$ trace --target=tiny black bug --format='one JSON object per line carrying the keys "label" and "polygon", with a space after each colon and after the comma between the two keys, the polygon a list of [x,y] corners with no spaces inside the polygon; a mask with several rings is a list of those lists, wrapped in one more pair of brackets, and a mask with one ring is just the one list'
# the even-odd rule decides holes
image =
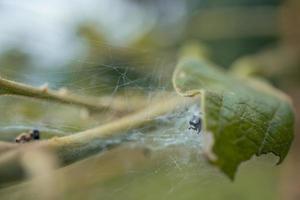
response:
{"label": "tiny black bug", "polygon": [[30,134],[34,141],[35,140],[39,140],[40,138],[40,131],[36,129],[34,129]]}
{"label": "tiny black bug", "polygon": [[202,122],[202,121],[200,117],[201,116],[195,115],[194,114],[192,118],[189,122],[189,126],[190,124],[189,129],[191,129],[197,131],[197,135],[198,134],[201,132]]}

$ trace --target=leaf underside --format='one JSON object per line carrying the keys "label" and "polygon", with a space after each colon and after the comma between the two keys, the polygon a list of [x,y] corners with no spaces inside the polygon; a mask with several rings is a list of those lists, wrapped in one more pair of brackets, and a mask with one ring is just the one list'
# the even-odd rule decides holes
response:
{"label": "leaf underside", "polygon": [[273,153],[279,157],[279,164],[287,154],[293,139],[294,113],[289,98],[279,91],[262,81],[235,77],[229,73],[200,58],[188,58],[180,61],[173,75],[173,83],[175,88],[178,93],[184,96],[193,96],[199,94],[201,95],[201,107],[204,117],[204,134],[212,134],[213,143],[207,155],[209,160],[219,168],[232,179],[240,163],[249,159],[254,155],[260,155],[268,153]]}

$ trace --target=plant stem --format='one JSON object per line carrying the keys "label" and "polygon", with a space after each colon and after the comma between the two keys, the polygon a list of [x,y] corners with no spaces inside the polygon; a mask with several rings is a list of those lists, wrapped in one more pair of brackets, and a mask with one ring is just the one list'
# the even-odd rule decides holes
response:
{"label": "plant stem", "polygon": [[[111,109],[115,111],[123,113],[131,110],[130,106],[126,106],[123,101],[122,102],[119,98],[116,102],[114,99],[108,98],[87,97],[74,94],[67,91],[59,91],[51,90],[47,88],[39,88],[9,80],[0,77],[0,95],[12,95],[28,97],[39,99],[47,100],[61,103],[81,106],[86,108],[90,110],[102,111],[107,109]],[[138,107],[140,104],[134,103]]]}
{"label": "plant stem", "polygon": [[12,143],[0,141],[0,155],[17,147],[17,145]]}
{"label": "plant stem", "polygon": [[[102,150],[100,144],[107,139],[127,133],[131,130],[141,127],[154,121],[157,117],[165,115],[177,109],[191,104],[196,99],[187,98],[176,96],[171,97],[168,95],[167,97],[155,102],[142,110],[121,118],[110,123],[68,136],[61,137],[57,137],[39,142],[20,145],[15,145],[13,149],[0,156],[0,177],[4,170],[7,174],[7,166],[15,166],[11,169],[21,171],[23,170],[20,163],[23,154],[29,149],[35,148],[35,152],[44,149],[54,152],[59,158],[62,164],[66,165],[96,153]],[[15,173],[10,173],[12,175],[7,178],[8,180],[15,179]]]}
{"label": "plant stem", "polygon": [[47,145],[56,151],[58,151],[61,156],[61,161],[68,163],[73,162],[81,158],[85,157],[91,153],[96,152],[101,150],[97,144],[107,138],[110,138],[114,136],[128,133],[128,131],[141,127],[154,121],[158,117],[164,115],[192,102],[191,100],[186,98],[180,97],[169,97],[162,99],[142,110],[124,117],[120,119],[101,126],[71,135],[52,139],[48,140]]}

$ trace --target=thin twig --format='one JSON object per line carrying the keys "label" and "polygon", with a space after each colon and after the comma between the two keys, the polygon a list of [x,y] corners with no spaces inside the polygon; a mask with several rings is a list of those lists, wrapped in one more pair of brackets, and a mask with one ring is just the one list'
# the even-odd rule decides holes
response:
{"label": "thin twig", "polygon": [[73,94],[66,90],[57,91],[46,88],[48,87],[43,87],[39,88],[9,80],[0,77],[0,95],[12,95],[28,97],[39,99],[47,100],[61,103],[81,106],[91,110],[101,111],[109,109],[115,111],[123,113],[132,110],[132,107],[136,108],[141,105],[135,102],[134,106],[127,106],[124,102],[117,98],[117,101],[110,98],[106,98],[90,97]]}
{"label": "thin twig", "polygon": [[16,148],[17,146],[17,145],[12,143],[0,141],[0,155],[9,151]]}
{"label": "thin twig", "polygon": [[[117,135],[124,134],[128,133],[128,131],[141,127],[152,122],[158,117],[164,115],[173,111],[176,109],[192,102],[191,100],[186,98],[180,97],[174,97],[167,96],[167,97],[156,102],[150,105],[144,109],[115,121],[109,123],[101,126],[71,135],[57,138],[54,138],[47,141],[47,145],[56,151],[58,150],[59,154],[61,154],[61,160],[67,163],[76,161],[76,160],[86,156],[86,155],[101,149],[97,146],[97,142],[101,142],[104,139],[113,137]],[[88,145],[92,143],[95,145]]]}
{"label": "thin twig", "polygon": [[[144,109],[107,124],[88,130],[71,135],[62,137],[57,137],[39,142],[20,145],[14,145],[14,150],[9,151],[0,157],[0,176],[4,170],[6,174],[7,166],[16,166],[11,169],[14,170],[22,170],[20,158],[22,157],[23,153],[30,149],[35,148],[36,151],[43,149],[49,150],[55,153],[63,164],[68,164],[76,161],[103,150],[100,144],[107,139],[127,133],[131,130],[141,127],[154,121],[158,117],[169,113],[185,105],[188,105],[192,103],[194,99],[186,98],[178,96],[174,97],[167,96],[167,97],[155,102]],[[15,176],[13,172],[8,174]]]}

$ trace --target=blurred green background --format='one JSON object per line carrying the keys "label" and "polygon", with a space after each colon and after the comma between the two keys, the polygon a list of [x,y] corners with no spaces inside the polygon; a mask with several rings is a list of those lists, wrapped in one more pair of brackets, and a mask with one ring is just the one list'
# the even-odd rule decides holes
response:
{"label": "blurred green background", "polygon": [[[300,50],[300,3],[296,0],[124,0],[97,0],[75,1],[61,0],[44,1],[30,0],[26,1],[9,0],[0,2],[0,76],[36,86],[47,83],[51,89],[67,88],[78,94],[98,96],[121,97],[126,101],[135,94],[145,97],[150,102],[156,93],[172,90],[170,78],[177,61],[178,53],[181,47],[188,43],[200,43],[212,61],[225,68],[237,67],[254,69],[255,73],[268,79],[276,86],[288,93],[292,98],[297,112],[300,108],[299,76]],[[171,199],[271,199],[300,199],[300,161],[299,157],[300,145],[297,135],[289,156],[282,165],[274,167],[275,158],[270,157],[254,158],[241,167],[234,182],[230,181],[218,171],[207,164],[201,155],[201,145],[190,146],[200,139],[186,132],[186,115],[175,129],[174,122],[158,121],[163,126],[161,131],[156,130],[156,125],[145,130],[136,130],[140,133],[150,132],[150,138],[138,135],[132,142],[55,171],[52,179],[28,179],[18,182],[0,185],[0,199]],[[21,131],[36,127],[47,133],[47,137],[69,134],[105,123],[120,117],[108,110],[103,113],[90,116],[84,110],[56,104],[12,97],[0,96],[0,140],[10,141]],[[154,143],[163,133],[166,137],[159,144]],[[174,141],[174,146],[165,144]],[[296,133],[300,126],[296,123]],[[186,140],[186,144],[181,143]]]}

